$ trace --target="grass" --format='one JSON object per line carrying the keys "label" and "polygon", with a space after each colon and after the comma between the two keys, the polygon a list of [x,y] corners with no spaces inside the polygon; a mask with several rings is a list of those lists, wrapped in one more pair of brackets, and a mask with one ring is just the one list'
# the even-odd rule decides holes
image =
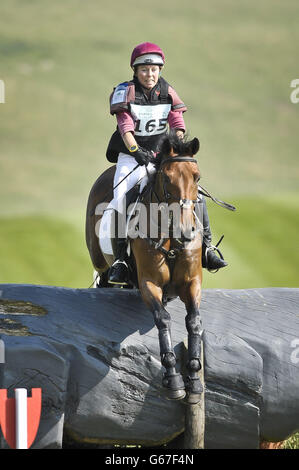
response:
{"label": "grass", "polygon": [[285,449],[299,449],[299,433],[297,433],[295,434],[285,441],[282,448]]}
{"label": "grass", "polygon": [[[134,31],[123,35],[113,12],[122,9],[121,2],[102,8],[96,0],[91,0],[82,7],[82,1],[49,2],[10,0],[1,3],[0,74],[6,85],[6,103],[0,107],[1,119],[0,133],[1,149],[0,162],[1,182],[0,189],[1,213],[21,213],[36,210],[41,213],[67,211],[84,207],[91,182],[108,165],[104,156],[108,139],[115,127],[115,119],[108,114],[108,97],[114,85],[132,76],[128,65],[130,52],[135,44],[145,39],[154,40],[166,49],[167,63],[163,75],[173,84],[189,107],[185,118],[188,129],[201,140],[200,166],[204,177],[208,178],[211,189],[227,196],[253,193],[263,194],[297,190],[298,173],[297,150],[299,141],[297,125],[299,107],[290,102],[290,83],[297,73],[295,58],[299,33],[295,20],[296,3],[291,0],[282,3],[277,0],[242,2],[216,0],[212,5],[188,0],[182,9],[180,3],[167,0],[162,4],[156,0],[137,11],[132,0],[128,4],[133,10]],[[112,22],[115,27],[111,35]]]}
{"label": "grass", "polygon": [[[237,288],[274,287],[299,287],[298,271],[299,257],[298,250],[292,249],[297,244],[297,230],[299,223],[299,198],[290,205],[287,199],[261,199],[257,197],[233,198],[233,202],[237,207],[237,212],[233,213],[221,208],[210,202],[208,204],[210,217],[214,235],[214,243],[223,232],[225,237],[220,247],[229,263],[228,267],[215,274],[204,272],[203,288]],[[88,287],[92,280],[92,267],[85,244],[84,225],[84,213],[79,213],[73,217],[69,214],[65,217],[44,216],[36,215],[5,217],[0,218],[0,235],[1,257],[0,282],[35,283],[79,288]]]}
{"label": "grass", "polygon": [[21,283],[88,288],[92,281],[92,269],[87,254],[83,233],[76,230],[73,225],[63,220],[46,217],[29,216],[23,217],[1,219],[0,232],[1,258],[0,283]]}
{"label": "grass", "polygon": [[299,261],[299,252],[295,249],[299,222],[299,199],[294,199],[291,205],[287,199],[277,197],[269,198],[249,197],[233,198],[233,202],[237,208],[237,212],[230,212],[210,203],[209,210],[211,225],[215,234],[213,239],[215,243],[222,233],[226,235],[220,247],[229,263],[229,267],[221,270],[215,276],[207,275],[208,279],[204,281],[208,287],[235,288],[270,287],[299,287],[298,265]]}

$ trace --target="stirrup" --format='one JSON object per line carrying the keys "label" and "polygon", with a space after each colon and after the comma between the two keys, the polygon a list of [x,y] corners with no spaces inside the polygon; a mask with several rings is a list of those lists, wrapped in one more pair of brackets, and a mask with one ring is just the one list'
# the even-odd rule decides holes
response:
{"label": "stirrup", "polygon": [[[223,257],[222,253],[218,247],[222,241],[224,237],[224,235],[223,234],[215,246],[213,245],[207,246],[204,253],[205,259],[206,269],[211,273],[217,273],[220,268],[221,270],[221,267],[214,269],[209,269],[208,266],[208,253],[211,249],[211,251],[216,251],[219,255],[220,259],[224,261],[224,257]],[[227,263],[226,264],[227,266]]]}
{"label": "stirrup", "polygon": [[[116,259],[118,260],[115,260],[111,267],[109,271],[108,282],[109,284],[118,285],[128,285],[128,267],[127,263],[123,260],[122,260]],[[125,273],[122,273],[122,276],[116,276],[116,280],[112,279],[115,277],[115,273],[113,273],[113,269],[117,270],[118,266],[119,265],[123,265],[119,268],[125,269]]]}
{"label": "stirrup", "polygon": [[128,266],[126,262],[127,261],[116,259],[111,266],[112,267],[118,264],[123,264],[127,267],[125,268],[128,268]]}

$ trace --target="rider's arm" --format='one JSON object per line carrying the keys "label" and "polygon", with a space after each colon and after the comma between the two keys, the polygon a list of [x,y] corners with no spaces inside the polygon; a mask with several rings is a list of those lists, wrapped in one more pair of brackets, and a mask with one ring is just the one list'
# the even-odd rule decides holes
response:
{"label": "rider's arm", "polygon": [[182,138],[184,137],[185,129],[185,124],[183,116],[183,113],[180,111],[170,111],[168,118],[169,127],[176,130],[176,134],[180,137]]}
{"label": "rider's arm", "polygon": [[129,112],[125,111],[124,111],[117,114],[117,120],[118,128],[125,144],[128,149],[129,149],[133,146],[138,146],[136,141],[134,137],[134,122],[132,117]]}
{"label": "rider's arm", "polygon": [[117,118],[118,128],[123,140],[125,145],[128,150],[128,154],[135,158],[136,162],[140,165],[147,165],[153,156],[151,152],[147,150],[140,147],[136,141],[134,134],[134,122],[132,117],[129,112],[125,111],[117,114]]}
{"label": "rider's arm", "polygon": [[133,147],[138,147],[138,145],[132,132],[129,131],[122,135],[123,140],[128,150]]}

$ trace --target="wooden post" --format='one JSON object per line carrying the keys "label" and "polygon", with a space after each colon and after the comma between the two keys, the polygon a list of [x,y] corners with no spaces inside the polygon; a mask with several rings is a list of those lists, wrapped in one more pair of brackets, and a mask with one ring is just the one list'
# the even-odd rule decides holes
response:
{"label": "wooden post", "polygon": [[[185,421],[184,444],[184,449],[204,449],[205,418],[204,391],[198,404],[185,404]],[[204,381],[204,361],[203,346],[202,344],[201,353],[201,361],[202,367],[199,373],[200,379],[204,389],[205,388]],[[185,359],[187,358],[188,352],[187,345],[187,341],[185,338],[184,343],[184,355]],[[186,359],[184,362],[186,365]]]}

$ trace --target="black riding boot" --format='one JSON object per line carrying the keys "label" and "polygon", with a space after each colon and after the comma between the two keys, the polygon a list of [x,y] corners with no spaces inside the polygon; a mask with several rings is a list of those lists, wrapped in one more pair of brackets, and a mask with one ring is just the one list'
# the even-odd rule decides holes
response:
{"label": "black riding boot", "polygon": [[[205,198],[202,196],[203,221],[203,235],[202,258],[202,266],[208,270],[211,271],[217,270],[226,266],[228,263],[224,261],[223,257],[220,251],[216,247],[211,244],[212,237],[209,219]],[[216,252],[218,252],[221,257],[217,256]]]}
{"label": "black riding boot", "polygon": [[125,260],[127,253],[127,242],[126,238],[119,237],[119,232],[118,213],[119,212],[115,211],[115,237],[111,239],[112,247],[115,260],[113,264],[110,268],[108,275],[108,284],[124,285],[128,285],[128,266]]}

